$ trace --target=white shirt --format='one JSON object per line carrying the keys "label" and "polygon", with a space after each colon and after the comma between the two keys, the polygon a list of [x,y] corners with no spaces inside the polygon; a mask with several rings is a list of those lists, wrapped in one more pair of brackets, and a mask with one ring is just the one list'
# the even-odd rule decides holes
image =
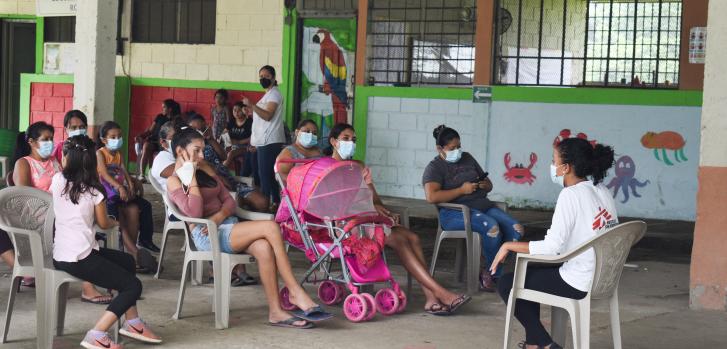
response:
{"label": "white shirt", "polygon": [[161,174],[168,166],[175,164],[176,160],[174,156],[171,152],[167,150],[163,150],[158,153],[154,160],[150,171],[153,178],[159,183],[161,188],[166,192],[166,184],[167,178],[162,177]]}
{"label": "white shirt", "polygon": [[266,121],[257,114],[254,110],[253,115],[252,132],[250,144],[257,147],[277,143],[285,143],[285,137],[282,117],[283,111],[283,98],[277,86],[274,86],[260,99],[256,105],[260,108],[266,109],[268,102],[276,103],[277,107],[270,121]]}
{"label": "white shirt", "polygon": [[95,206],[101,203],[104,199],[103,195],[93,188],[86,192],[79,195],[78,204],[73,204],[68,195],[62,195],[67,181],[61,172],[53,176],[50,188],[53,200],[53,207],[56,218],[55,223],[55,233],[53,251],[53,259],[62,262],[76,262],[85,258],[91,253],[92,249],[98,250],[99,246],[95,238],[94,222],[95,218]]}
{"label": "white shirt", "polygon": [[[616,208],[611,194],[606,187],[601,184],[594,186],[592,181],[585,181],[563,189],[558,198],[550,229],[549,229],[543,241],[533,241],[529,243],[530,254],[553,255],[567,253],[589,240],[618,224]],[[595,252],[591,249],[564,263],[559,270],[561,277],[571,286],[583,292],[589,292],[595,265]]]}

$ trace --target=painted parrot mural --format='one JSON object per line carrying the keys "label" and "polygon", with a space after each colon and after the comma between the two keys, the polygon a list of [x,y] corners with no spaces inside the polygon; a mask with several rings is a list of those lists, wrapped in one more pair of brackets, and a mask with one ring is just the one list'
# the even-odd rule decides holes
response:
{"label": "painted parrot mural", "polygon": [[334,123],[347,122],[347,115],[348,97],[346,89],[347,75],[347,70],[344,53],[332,38],[331,33],[324,29],[319,29],[312,39],[313,43],[320,44],[319,63],[321,71],[324,78],[323,91],[326,95],[330,95],[334,114]]}

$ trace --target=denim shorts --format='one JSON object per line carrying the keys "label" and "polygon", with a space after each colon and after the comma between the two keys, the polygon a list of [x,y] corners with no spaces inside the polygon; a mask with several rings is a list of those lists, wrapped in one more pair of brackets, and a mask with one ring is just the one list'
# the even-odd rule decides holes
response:
{"label": "denim shorts", "polygon": [[[234,216],[229,216],[217,227],[220,246],[221,251],[225,253],[236,253],[234,252],[230,243],[230,236],[234,224],[238,223],[238,219]],[[210,251],[211,248],[209,236],[201,233],[202,229],[206,225],[196,225],[192,231],[192,238],[197,249],[201,251]]]}

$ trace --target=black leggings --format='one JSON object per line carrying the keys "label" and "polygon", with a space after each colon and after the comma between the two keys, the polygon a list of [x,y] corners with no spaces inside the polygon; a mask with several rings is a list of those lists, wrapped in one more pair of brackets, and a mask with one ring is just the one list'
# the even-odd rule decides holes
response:
{"label": "black leggings", "polygon": [[98,251],[93,250],[87,257],[77,262],[65,262],[53,261],[55,268],[65,272],[75,277],[101,287],[115,290],[119,293],[108,306],[107,310],[114,313],[117,317],[121,317],[128,309],[135,305],[142,292],[142,283],[135,275],[135,262],[131,255],[115,250],[102,248]]}
{"label": "black leggings", "polygon": [[[528,267],[525,282],[525,288],[564,297],[575,299],[582,299],[588,294],[574,288],[564,281],[560,275],[558,266],[555,267]],[[525,300],[519,299],[516,301],[514,313],[519,322],[524,326],[526,333],[526,339],[525,343],[530,345],[547,346],[553,342],[550,336],[543,326],[540,320],[540,304]],[[507,303],[513,284],[514,273],[508,273],[499,279],[498,284],[498,291],[503,300]]]}
{"label": "black leggings", "polygon": [[153,230],[153,224],[152,207],[151,203],[147,200],[141,197],[136,197],[132,202],[138,206],[139,210],[139,240],[143,242],[152,242]]}
{"label": "black leggings", "polygon": [[270,198],[272,195],[272,202],[276,203],[280,203],[280,187],[275,179],[274,166],[277,157],[283,149],[283,143],[275,143],[256,148],[257,165],[257,169],[260,186],[262,192],[266,198]]}

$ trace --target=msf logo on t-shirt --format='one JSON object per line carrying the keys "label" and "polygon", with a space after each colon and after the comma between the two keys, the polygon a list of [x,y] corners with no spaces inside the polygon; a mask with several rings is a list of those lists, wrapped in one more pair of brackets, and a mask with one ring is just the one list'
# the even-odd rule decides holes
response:
{"label": "msf logo on t-shirt", "polygon": [[610,228],[618,223],[609,212],[605,209],[599,207],[599,212],[595,217],[592,225],[594,232],[604,228]]}

